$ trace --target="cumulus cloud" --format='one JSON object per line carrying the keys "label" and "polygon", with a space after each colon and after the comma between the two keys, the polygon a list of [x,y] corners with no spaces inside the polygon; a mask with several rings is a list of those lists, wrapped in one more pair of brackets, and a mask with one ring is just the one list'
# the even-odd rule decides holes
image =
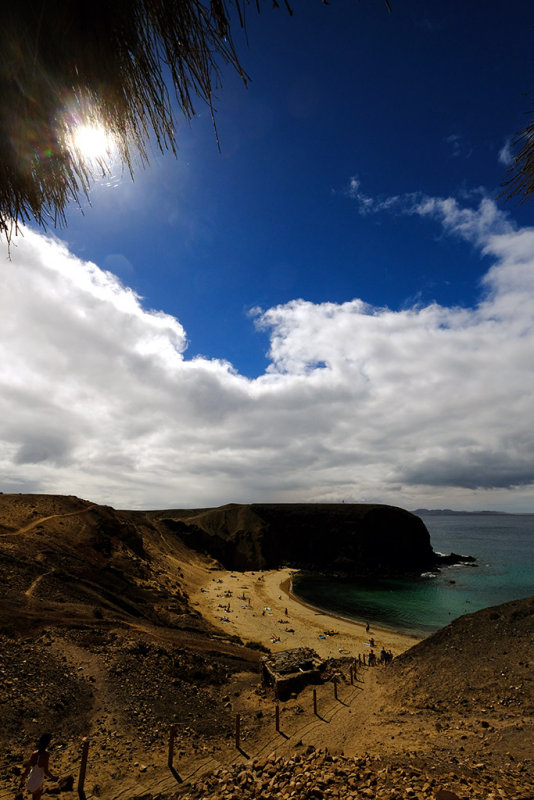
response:
{"label": "cumulus cloud", "polygon": [[438,221],[447,233],[462,237],[491,260],[476,308],[417,306],[399,311],[374,307],[357,298],[341,304],[295,301],[255,313],[255,324],[270,336],[270,366],[254,381],[241,375],[227,362],[203,358],[187,359],[187,334],[175,317],[144,307],[142,299],[111,273],[73,256],[60,241],[26,230],[3,265],[0,304],[0,476],[2,490],[71,493],[121,507],[163,507],[257,501],[362,500],[415,505],[527,508],[531,498],[534,436],[533,411],[534,229],[519,229],[483,194],[475,207],[462,206],[454,199],[412,195],[376,200],[364,194],[355,177],[351,196],[366,213],[387,212],[417,215]]}

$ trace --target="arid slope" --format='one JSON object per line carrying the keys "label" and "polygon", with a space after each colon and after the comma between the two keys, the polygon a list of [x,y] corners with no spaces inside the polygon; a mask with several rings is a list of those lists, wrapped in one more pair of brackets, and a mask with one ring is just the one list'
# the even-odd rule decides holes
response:
{"label": "arid slope", "polygon": [[[186,588],[211,580],[214,559],[191,551],[167,522],[169,512],[120,512],[73,497],[30,495],[0,495],[0,574],[3,590],[0,600],[0,796],[14,791],[23,758],[36,735],[49,728],[55,734],[54,767],[61,775],[77,775],[80,737],[91,739],[87,790],[94,796],[168,800],[175,796],[176,780],[165,766],[169,724],[178,725],[176,755],[181,773],[192,778],[192,796],[221,799],[219,779],[201,781],[204,770],[233,763],[239,767],[221,775],[230,796],[241,785],[289,797],[307,800],[310,786],[295,790],[297,777],[307,762],[293,756],[315,747],[362,758],[356,762],[316,760],[317,800],[328,797],[328,785],[318,773],[331,771],[341,779],[340,787],[351,788],[347,797],[405,797],[431,800],[440,784],[455,791],[462,798],[531,800],[534,741],[534,692],[532,672],[534,645],[534,599],[519,601],[462,618],[399,656],[389,668],[361,669],[356,686],[349,685],[348,658],[330,663],[327,676],[340,672],[339,699],[333,697],[331,684],[320,687],[320,715],[313,715],[310,688],[282,705],[282,735],[273,731],[273,698],[258,686],[259,653],[203,619],[202,604],[192,607]],[[235,531],[250,525],[251,515],[265,523],[270,509],[247,506],[232,511]],[[242,751],[237,751],[232,737],[237,711],[243,719]],[[286,760],[262,762],[274,748]],[[213,510],[207,510],[214,532],[218,524]]]}

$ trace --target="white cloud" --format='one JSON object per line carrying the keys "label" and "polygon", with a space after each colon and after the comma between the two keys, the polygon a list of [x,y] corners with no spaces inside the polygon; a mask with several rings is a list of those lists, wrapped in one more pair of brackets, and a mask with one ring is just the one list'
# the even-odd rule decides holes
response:
{"label": "white cloud", "polygon": [[361,191],[361,181],[355,176],[350,178],[348,187],[345,194],[357,202],[360,213],[364,214],[368,212],[374,212],[376,205],[376,201],[371,197]]}
{"label": "white cloud", "polygon": [[439,221],[447,233],[458,236],[482,248],[491,236],[515,231],[514,227],[507,214],[500,210],[492,199],[488,197],[482,188],[470,192],[465,199],[479,199],[478,207],[461,206],[456,198],[451,197],[443,198],[429,196],[418,192],[379,198],[373,198],[362,191],[360,181],[352,176],[346,191],[347,196],[356,201],[358,212],[362,215],[383,212],[405,215],[414,215],[431,218]]}
{"label": "white cloud", "polygon": [[0,488],[4,490],[72,493],[120,507],[162,507],[260,500],[369,500],[404,505],[531,508],[534,440],[532,351],[534,340],[534,229],[519,229],[484,195],[476,208],[461,207],[455,199],[410,195],[377,201],[363,194],[356,178],[352,196],[369,213],[384,210],[436,219],[447,233],[463,237],[492,260],[478,307],[471,309],[419,306],[399,311],[373,307],[358,299],[341,304],[295,301],[256,313],[256,324],[269,333],[271,366],[254,381],[239,375],[226,361],[187,358],[187,335],[177,320],[164,313],[144,309],[141,299],[113,275],[71,255],[62,243],[27,230],[12,249],[12,260],[3,262],[0,301]]}
{"label": "white cloud", "polygon": [[498,161],[506,167],[511,166],[514,160],[514,156],[512,150],[511,141],[508,137],[498,154]]}

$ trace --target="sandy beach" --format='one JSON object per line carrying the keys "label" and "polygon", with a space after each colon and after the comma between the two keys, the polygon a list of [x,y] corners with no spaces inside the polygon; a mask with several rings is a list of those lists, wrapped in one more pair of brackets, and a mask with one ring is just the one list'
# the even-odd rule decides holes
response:
{"label": "sandy beach", "polygon": [[367,634],[364,624],[348,621],[320,610],[302,602],[290,592],[292,569],[267,571],[230,572],[223,570],[211,570],[206,574],[206,578],[190,590],[191,601],[201,607],[203,616],[226,633],[239,636],[245,642],[258,642],[276,652],[295,647],[310,646],[323,658],[358,655],[369,652],[373,643],[375,652],[379,653],[382,647],[397,655],[415,644],[420,639],[373,626]]}
{"label": "sandy beach", "polygon": [[[41,731],[53,730],[52,772],[74,787],[80,773],[80,741],[90,742],[85,785],[88,797],[149,797],[170,800],[185,791],[184,800],[221,800],[222,796],[307,799],[312,786],[317,786],[316,800],[406,797],[432,800],[440,786],[473,800],[531,798],[534,724],[531,658],[534,600],[517,601],[462,617],[413,648],[414,638],[340,618],[304,604],[289,594],[291,570],[228,572],[210,557],[189,549],[179,536],[170,535],[168,522],[132,512],[119,512],[71,496],[1,495],[0,500],[0,565],[6,590],[0,599],[0,703],[3,709],[0,736],[0,797],[15,796],[24,760]],[[321,682],[275,704],[274,692],[261,685],[257,651],[237,643],[257,643],[274,651],[309,645],[323,658],[340,659],[327,665]],[[347,663],[369,649],[373,638],[377,654],[382,647],[407,656],[386,667],[362,668],[351,682]],[[173,734],[173,770],[168,770],[171,730]],[[123,583],[112,593],[119,573]],[[46,788],[55,795],[60,785]]]}

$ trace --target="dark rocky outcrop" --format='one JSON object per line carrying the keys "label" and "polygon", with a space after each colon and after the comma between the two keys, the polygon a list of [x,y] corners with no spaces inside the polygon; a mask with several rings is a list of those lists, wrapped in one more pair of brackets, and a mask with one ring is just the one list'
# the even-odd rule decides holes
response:
{"label": "dark rocky outcrop", "polygon": [[437,566],[449,566],[457,564],[465,564],[474,565],[476,561],[475,557],[467,555],[463,555],[452,552],[448,555],[440,554],[436,554],[436,558]]}
{"label": "dark rocky outcrop", "polygon": [[432,550],[428,531],[420,518],[400,508],[384,505],[358,504],[256,504],[246,505],[230,504],[218,508],[180,511],[152,512],[160,525],[164,524],[193,549],[208,553],[228,569],[268,569],[287,565],[295,568],[327,571],[353,575],[376,575],[417,574],[437,567],[438,557]]}

